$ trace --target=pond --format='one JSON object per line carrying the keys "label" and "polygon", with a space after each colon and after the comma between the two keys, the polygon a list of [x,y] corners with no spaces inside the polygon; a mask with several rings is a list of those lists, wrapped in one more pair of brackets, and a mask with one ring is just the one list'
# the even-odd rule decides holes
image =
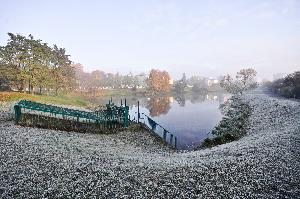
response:
{"label": "pond", "polygon": [[[222,116],[218,106],[229,98],[229,94],[219,93],[208,93],[206,94],[198,94],[180,95],[157,97],[148,97],[126,96],[126,100],[127,104],[130,108],[130,115],[131,119],[137,119],[137,106],[138,100],[140,105],[140,113],[143,113],[148,116],[157,123],[163,127],[177,138],[176,148],[180,150],[191,150],[196,147],[199,146],[204,139],[211,136],[210,132],[218,123],[221,120]],[[108,97],[103,97],[92,100],[101,105],[105,105],[110,98]],[[113,96],[112,100],[116,103],[120,103],[122,98]],[[141,122],[147,122],[146,116],[142,115]],[[123,97],[123,104],[125,97]]]}

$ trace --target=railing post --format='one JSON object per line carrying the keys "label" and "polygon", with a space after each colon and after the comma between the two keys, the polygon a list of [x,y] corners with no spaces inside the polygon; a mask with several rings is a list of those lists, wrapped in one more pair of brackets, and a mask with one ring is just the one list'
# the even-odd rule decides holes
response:
{"label": "railing post", "polygon": [[15,113],[15,122],[18,123],[20,121],[21,117],[21,107],[19,105],[15,105],[14,107]]}
{"label": "railing post", "polygon": [[172,146],[173,138],[173,134],[170,134],[170,143]]}
{"label": "railing post", "polygon": [[163,135],[163,139],[166,140],[167,131],[164,129]]}
{"label": "railing post", "polygon": [[129,122],[128,121],[128,116],[129,108],[130,107],[126,106],[124,108],[124,127],[128,127]]}

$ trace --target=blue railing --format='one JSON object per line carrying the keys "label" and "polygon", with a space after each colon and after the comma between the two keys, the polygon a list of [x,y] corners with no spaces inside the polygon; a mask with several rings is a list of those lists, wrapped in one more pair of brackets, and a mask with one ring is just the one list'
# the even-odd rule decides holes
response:
{"label": "blue railing", "polygon": [[169,145],[174,147],[177,148],[177,137],[171,133],[162,126],[155,121],[149,116],[143,113],[140,114],[144,117],[139,117],[139,123],[141,123],[148,127],[151,131],[157,135],[165,142]]}

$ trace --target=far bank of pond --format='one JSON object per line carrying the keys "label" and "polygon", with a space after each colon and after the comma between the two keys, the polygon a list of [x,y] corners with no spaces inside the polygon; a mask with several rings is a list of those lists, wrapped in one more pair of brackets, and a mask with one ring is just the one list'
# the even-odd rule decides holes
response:
{"label": "far bank of pond", "polygon": [[[138,100],[140,105],[140,112],[145,114],[152,118],[156,122],[162,126],[177,137],[177,149],[184,150],[190,150],[198,146],[206,138],[211,136],[210,132],[218,123],[221,119],[222,115],[219,109],[219,105],[228,99],[231,95],[220,92],[209,92],[204,94],[188,94],[146,97],[138,96],[116,96],[112,97],[113,102],[119,104],[125,101],[130,108],[130,113],[131,119],[137,119],[137,106]],[[92,97],[88,99],[92,104],[104,105],[112,98],[108,96],[101,97]],[[146,122],[147,118],[142,116],[141,122]]]}

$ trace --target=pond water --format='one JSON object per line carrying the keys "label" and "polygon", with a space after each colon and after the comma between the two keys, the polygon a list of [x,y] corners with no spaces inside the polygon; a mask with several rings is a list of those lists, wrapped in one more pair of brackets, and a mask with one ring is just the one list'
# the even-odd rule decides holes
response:
{"label": "pond water", "polygon": [[[193,94],[187,95],[180,95],[157,97],[148,97],[126,96],[126,100],[127,104],[130,108],[130,113],[131,119],[137,119],[137,103],[140,102],[140,113],[144,113],[157,123],[163,127],[177,138],[176,148],[180,150],[191,150],[196,147],[199,146],[204,139],[211,136],[210,132],[218,123],[221,120],[222,116],[218,106],[229,98],[229,94],[219,93],[206,93],[208,94],[197,95]],[[103,97],[92,100],[101,105],[105,105],[110,98],[108,97]],[[118,97],[112,97],[115,104],[120,104],[122,98]],[[147,122],[147,117],[141,114],[141,122]],[[123,97],[123,104],[125,97]]]}

